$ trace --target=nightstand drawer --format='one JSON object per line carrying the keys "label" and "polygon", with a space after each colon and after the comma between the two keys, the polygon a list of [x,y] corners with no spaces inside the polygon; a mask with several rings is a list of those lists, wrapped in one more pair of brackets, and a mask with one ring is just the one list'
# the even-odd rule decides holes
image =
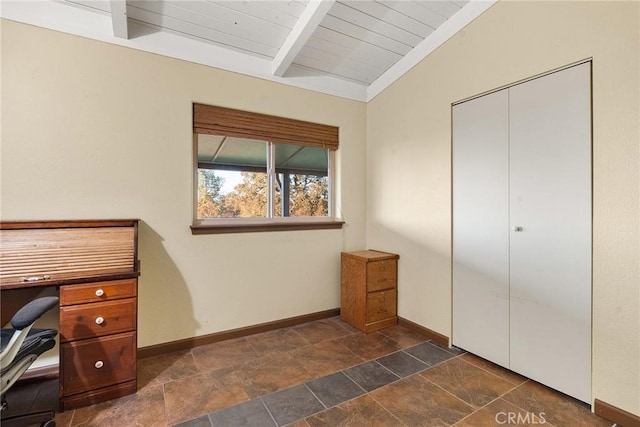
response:
{"label": "nightstand drawer", "polygon": [[137,345],[135,332],[131,332],[112,336],[75,342],[66,343],[61,346],[61,360],[62,364],[61,381],[61,394],[65,396],[136,379],[136,361]]}
{"label": "nightstand drawer", "polygon": [[385,290],[386,291],[372,292],[367,294],[367,307],[366,322],[369,323],[395,317],[396,316],[397,298],[397,292],[395,289]]}
{"label": "nightstand drawer", "polygon": [[135,330],[136,328],[136,304],[137,302],[135,298],[73,306],[60,307],[60,330],[59,330],[61,342],[87,338],[91,338],[111,334]]}
{"label": "nightstand drawer", "polygon": [[367,263],[367,291],[371,292],[374,291],[392,288],[396,287],[397,275],[397,263],[395,259],[389,259],[387,260],[380,260]]}
{"label": "nightstand drawer", "polygon": [[60,305],[64,306],[76,304],[96,302],[135,297],[137,294],[137,278],[99,282],[87,284],[60,286]]}

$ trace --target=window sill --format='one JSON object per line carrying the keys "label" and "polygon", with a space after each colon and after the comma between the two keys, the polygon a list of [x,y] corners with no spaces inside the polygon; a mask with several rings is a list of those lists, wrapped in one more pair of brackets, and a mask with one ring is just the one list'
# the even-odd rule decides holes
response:
{"label": "window sill", "polygon": [[345,221],[335,221],[299,222],[281,223],[283,222],[273,223],[234,224],[206,225],[199,224],[190,226],[192,235],[211,234],[241,233],[256,232],[288,231],[307,230],[336,229],[341,229]]}

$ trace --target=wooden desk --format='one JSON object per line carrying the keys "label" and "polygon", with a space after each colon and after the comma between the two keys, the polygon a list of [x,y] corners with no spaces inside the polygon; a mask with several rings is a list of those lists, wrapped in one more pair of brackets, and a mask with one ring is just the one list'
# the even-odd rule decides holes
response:
{"label": "wooden desk", "polygon": [[[27,298],[32,298],[42,287],[55,286],[60,292],[60,323],[59,327],[60,355],[59,371],[60,403],[63,410],[96,403],[136,392],[137,318],[137,282],[139,274],[139,265],[137,257],[137,219],[123,220],[41,221],[0,222],[0,291],[10,298],[18,290],[27,291]],[[3,325],[15,310],[6,310],[3,302]],[[18,301],[13,309],[19,308],[25,301]]]}

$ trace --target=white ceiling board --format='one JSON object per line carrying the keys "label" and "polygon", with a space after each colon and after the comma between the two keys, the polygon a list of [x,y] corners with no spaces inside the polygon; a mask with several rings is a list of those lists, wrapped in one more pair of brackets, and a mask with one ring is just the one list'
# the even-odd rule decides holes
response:
{"label": "white ceiling board", "polygon": [[400,55],[404,55],[411,51],[412,47],[376,33],[354,24],[335,17],[329,14],[325,17],[320,26],[349,36],[377,46]]}
{"label": "white ceiling board", "polygon": [[92,9],[71,6],[65,3],[56,1],[11,1],[3,0],[0,12],[2,18],[53,30],[166,56],[251,76],[275,82],[358,101],[366,101],[366,88],[360,84],[324,74],[320,75],[300,67],[292,66],[288,72],[286,78],[276,77],[271,74],[271,61],[264,58],[245,54],[194,38],[186,37],[167,31],[148,31],[144,25],[130,20],[129,25],[130,34],[140,34],[127,40],[113,36],[110,15]]}
{"label": "white ceiling board", "polygon": [[317,70],[325,73],[338,75],[344,78],[366,84],[368,84],[376,79],[376,73],[370,72],[368,68],[354,66],[355,61],[345,58],[341,61],[335,57],[331,57],[323,52],[308,46],[305,46],[296,59],[296,64]]}
{"label": "white ceiling board", "polygon": [[[181,19],[179,19],[148,10],[141,9],[132,4],[128,8],[129,18],[139,21],[143,23],[150,24],[162,29],[176,32],[183,35],[202,39],[235,49],[271,58],[273,58],[277,52],[277,48],[268,45],[204,26]],[[196,14],[191,14],[187,9],[181,9],[182,13],[175,10],[173,12],[177,15],[190,14],[189,19],[198,21],[207,19]]]}
{"label": "white ceiling board", "polygon": [[[337,0],[313,31],[315,24],[307,26],[301,19],[310,2],[305,0],[126,0],[126,6],[127,20],[123,19],[122,8],[112,22],[110,0],[1,0],[0,17],[25,23],[248,75],[276,82],[361,101],[369,101],[493,4],[495,0]],[[116,34],[123,36],[126,27],[128,39],[114,36],[112,23],[116,23]],[[286,58],[279,67],[274,59],[278,55]],[[274,65],[280,68],[283,76],[273,75]],[[306,28],[306,36],[300,36],[304,31],[292,31],[297,27]],[[117,8],[125,0],[113,0]]]}
{"label": "white ceiling board", "polygon": [[465,6],[471,0],[451,0],[453,3],[457,5],[461,8]]}
{"label": "white ceiling board", "polygon": [[[374,1],[357,1],[350,0],[342,2],[347,6],[360,11],[377,19],[397,28],[418,36],[421,40],[428,36],[436,28],[424,24],[424,23],[412,17],[399,12],[385,3]],[[408,1],[405,3],[412,3]]]}
{"label": "white ceiling board", "polygon": [[[304,48],[299,54],[326,62],[327,65],[325,71],[330,72],[336,66],[340,66],[346,69],[350,69],[361,74],[369,76],[366,80],[367,81],[371,79],[371,77],[376,78],[385,71],[388,67],[379,66],[379,64],[373,65],[368,64],[363,58],[358,58],[354,55],[347,56],[336,54],[336,52],[322,48],[320,49],[308,44]],[[296,63],[300,63],[298,58]]]}
{"label": "white ceiling board", "polygon": [[401,43],[410,47],[414,47],[424,39],[403,29],[381,20],[341,2],[336,2],[329,14],[342,20],[356,25],[365,29]]}
{"label": "white ceiling board", "polygon": [[360,62],[363,66],[379,68],[382,73],[400,59],[400,56],[376,46],[361,42],[357,40],[323,28],[319,28],[311,39],[307,42],[307,46],[332,54],[337,57],[353,59]]}
{"label": "white ceiling board", "polygon": [[[277,51],[289,32],[285,27],[279,26],[247,16],[229,9],[205,2],[179,2],[173,3],[162,1],[129,1],[130,18],[190,35],[207,39],[222,44],[261,55],[267,55],[275,49]],[[230,14],[238,15],[235,22]],[[218,13],[221,9],[230,13]]]}
{"label": "white ceiling board", "polygon": [[429,10],[434,12],[447,19],[460,10],[462,7],[451,1],[431,0],[427,1],[421,1],[416,3]]}
{"label": "white ceiling board", "polygon": [[371,100],[416,65],[437,48],[481,14],[495,4],[498,0],[475,0],[470,2],[448,20],[439,27],[427,38],[418,46],[396,63],[367,87],[367,101]]}
{"label": "white ceiling board", "polygon": [[279,47],[284,41],[291,29],[278,24],[276,24],[264,19],[255,17],[224,6],[227,2],[217,3],[206,1],[180,1],[176,2],[160,1],[154,1],[153,4],[161,3],[166,10],[165,14],[172,16],[172,11],[176,9],[169,7],[172,5],[188,10],[205,18],[205,23],[199,22],[202,25],[222,30],[231,34],[256,41],[261,40],[266,44],[276,47]]}
{"label": "white ceiling board", "polygon": [[412,17],[427,26],[431,28],[431,32],[447,20],[448,19],[422,6],[420,1],[394,0],[386,0],[384,4],[402,14]]}
{"label": "white ceiling board", "polygon": [[[294,16],[299,17],[304,11],[309,0],[294,1],[296,0],[277,0],[273,1],[269,0],[258,0],[257,2],[278,11]],[[239,0],[229,0],[231,2],[235,2]]]}
{"label": "white ceiling board", "polygon": [[111,9],[110,8],[110,0],[65,0],[69,3],[91,8],[105,12],[110,13]]}
{"label": "white ceiling board", "polygon": [[284,11],[279,8],[272,7],[286,2],[258,1],[259,2],[237,1],[226,1],[219,3],[222,6],[247,15],[262,19],[289,29],[292,29],[300,16],[300,14],[294,14],[295,10],[292,8],[288,8]]}

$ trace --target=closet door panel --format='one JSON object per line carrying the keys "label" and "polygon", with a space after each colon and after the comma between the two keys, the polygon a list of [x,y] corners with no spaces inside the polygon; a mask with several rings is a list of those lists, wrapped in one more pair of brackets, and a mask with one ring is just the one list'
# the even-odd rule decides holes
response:
{"label": "closet door panel", "polygon": [[509,358],[509,285],[508,178],[508,94],[507,89],[453,106],[453,340],[453,344],[508,368]]}
{"label": "closet door panel", "polygon": [[530,81],[510,88],[510,290],[511,294],[510,317],[510,369],[586,402],[591,402],[591,127],[590,64],[583,64]]}

